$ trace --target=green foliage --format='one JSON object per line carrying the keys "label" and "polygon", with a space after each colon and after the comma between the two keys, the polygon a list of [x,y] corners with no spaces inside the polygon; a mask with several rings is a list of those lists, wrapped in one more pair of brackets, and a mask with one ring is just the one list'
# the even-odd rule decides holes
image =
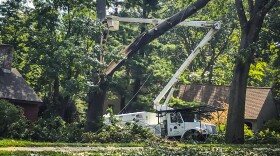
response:
{"label": "green foliage", "polygon": [[26,121],[24,117],[22,108],[16,106],[4,100],[0,100],[0,137],[8,137],[8,136],[17,138],[20,136],[16,136],[17,134],[23,136],[21,137],[25,138],[28,132],[25,131],[26,125]]}
{"label": "green foliage", "polygon": [[156,138],[153,133],[149,130],[140,126],[136,124],[138,123],[128,123],[123,126],[121,126],[117,123],[119,122],[114,116],[112,112],[112,109],[108,109],[107,111],[110,115],[109,122],[110,120],[111,125],[104,125],[100,131],[95,133],[91,132],[84,133],[82,137],[84,143],[85,142],[90,142],[111,143],[126,143],[135,142],[139,143],[144,142],[147,140],[151,140]]}
{"label": "green foliage", "polygon": [[45,119],[41,118],[34,124],[34,128],[32,130],[32,139],[36,141],[40,141],[57,142],[77,142],[81,141],[81,138],[83,130],[83,125],[82,125],[78,123],[74,123],[68,124],[63,121],[61,117],[53,117]]}
{"label": "green foliage", "polygon": [[[216,144],[223,144],[227,143],[225,141],[225,130],[226,126],[225,124],[221,124],[217,126],[217,130],[218,134],[216,135],[209,136],[206,140],[205,143]],[[257,132],[255,135],[252,130],[251,131],[245,123],[244,125],[244,136],[246,140],[249,140],[255,137],[256,134],[257,136]]]}
{"label": "green foliage", "polygon": [[65,121],[63,121],[61,117],[54,117],[46,119],[41,118],[37,121],[34,127],[34,132],[33,136],[34,140],[41,141],[48,141],[50,142],[61,141],[65,140],[65,133],[66,125]]}
{"label": "green foliage", "polygon": [[205,103],[201,102],[187,102],[182,100],[178,98],[173,97],[170,99],[169,106],[173,108],[179,108],[177,109],[189,107],[201,106],[206,105]]}
{"label": "green foliage", "polygon": [[217,132],[220,133],[225,133],[225,131],[226,125],[224,124],[219,124],[217,127]]}
{"label": "green foliage", "polygon": [[250,81],[247,83],[249,83],[248,85],[254,86],[258,86],[263,82],[263,78],[264,78],[267,65],[267,63],[265,62],[258,62],[254,64],[251,64],[249,74],[250,77],[248,81]]}
{"label": "green foliage", "polygon": [[41,142],[35,141],[37,142],[31,141],[21,140],[3,139],[4,140],[0,140],[0,147],[142,147],[146,144],[140,143],[120,143],[122,144],[111,143],[105,144],[107,143],[83,143],[77,142],[73,143],[59,142]]}
{"label": "green foliage", "polygon": [[246,140],[247,143],[258,144],[279,144],[280,142],[280,134],[275,132],[276,131],[270,131],[269,129],[265,129],[267,130],[261,131],[259,133],[253,134],[255,135],[251,137]]}
{"label": "green foliage", "polygon": [[30,140],[31,138],[31,131],[33,124],[26,120],[27,119],[21,118],[23,119],[19,119],[18,121],[11,124],[8,130],[8,133],[7,138],[18,139]]}
{"label": "green foliage", "polygon": [[146,141],[146,140],[154,138],[153,134],[148,130],[136,124],[130,124],[132,125],[127,125],[123,127],[115,126],[104,126],[100,132],[94,133],[90,132],[86,133],[83,134],[83,142],[90,142],[109,143],[126,143],[135,142],[140,143]]}
{"label": "green foliage", "polygon": [[8,156],[9,155],[16,155],[20,156],[31,155],[36,155],[57,156],[62,156],[85,155],[95,155],[99,156],[106,155],[112,155],[116,156],[120,155],[141,156],[154,156],[163,155],[174,156],[183,155],[190,156],[188,155],[197,156],[203,156],[210,155],[208,156],[223,155],[231,156],[242,155],[271,155],[276,156],[280,154],[279,150],[274,149],[269,146],[265,146],[260,148],[254,147],[255,146],[247,147],[239,146],[233,146],[235,147],[227,146],[192,146],[181,148],[176,148],[168,146],[155,146],[146,148],[139,150],[140,149],[130,150],[107,150],[91,151],[73,152],[67,151],[69,152],[47,151],[40,152],[30,151],[32,152],[24,151],[16,152],[6,151],[0,151],[0,155]]}
{"label": "green foliage", "polygon": [[225,133],[219,133],[216,135],[214,135],[207,137],[204,143],[209,144],[225,144]]}
{"label": "green foliage", "polygon": [[53,151],[43,151],[39,152],[31,151],[0,151],[0,155],[5,156],[15,156],[13,155],[20,156],[35,155],[46,156],[69,156],[73,155],[73,154],[61,152]]}
{"label": "green foliage", "polygon": [[109,120],[112,126],[116,126],[118,122],[119,124],[120,121],[116,118],[114,117],[116,116],[114,116],[112,108],[108,108],[106,111],[106,115],[107,113],[110,117],[109,116]]}
{"label": "green foliage", "polygon": [[245,123],[244,125],[244,134],[245,140],[248,139],[252,138],[253,136],[254,138],[254,134],[253,131],[249,129],[249,128]]}
{"label": "green foliage", "polygon": [[208,156],[223,155],[231,156],[242,155],[271,155],[275,156],[280,154],[279,150],[271,148],[271,146],[264,146],[259,148],[254,146],[241,146],[243,145],[235,146],[198,146],[200,145],[193,146],[189,146],[181,148],[176,148],[169,146],[153,145],[152,147],[148,147],[140,150],[139,149],[131,150],[118,149],[114,150],[106,150],[90,151],[74,152],[76,151],[70,152],[71,151],[66,152],[50,151],[39,152],[31,151],[32,152],[24,151],[17,152],[5,151],[1,151],[0,154],[3,155],[17,155],[21,156],[30,155],[39,155],[62,156],[85,155],[95,155],[99,156],[104,155],[120,155],[141,156],[154,156],[163,155],[174,156],[183,155],[190,156],[188,155],[197,156],[203,156],[210,155]]}
{"label": "green foliage", "polygon": [[278,119],[274,119],[267,121],[264,125],[264,129],[269,129],[271,131],[275,131],[276,133],[280,133],[280,120]]}

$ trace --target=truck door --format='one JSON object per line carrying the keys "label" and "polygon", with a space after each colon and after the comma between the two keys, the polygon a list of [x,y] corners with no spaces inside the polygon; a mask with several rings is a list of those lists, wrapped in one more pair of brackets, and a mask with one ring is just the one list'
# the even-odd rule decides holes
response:
{"label": "truck door", "polygon": [[175,112],[173,113],[168,113],[167,116],[167,122],[168,136],[181,136],[181,134],[182,134],[184,130],[184,126],[182,118],[180,114],[181,113]]}

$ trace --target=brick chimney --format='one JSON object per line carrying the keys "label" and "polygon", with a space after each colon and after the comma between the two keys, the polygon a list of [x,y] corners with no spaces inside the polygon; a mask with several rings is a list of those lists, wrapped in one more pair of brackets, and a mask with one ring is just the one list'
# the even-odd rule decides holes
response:
{"label": "brick chimney", "polygon": [[2,70],[2,72],[7,73],[11,73],[11,67],[13,59],[13,53],[14,49],[12,45],[5,44],[1,44],[0,47],[0,70]]}

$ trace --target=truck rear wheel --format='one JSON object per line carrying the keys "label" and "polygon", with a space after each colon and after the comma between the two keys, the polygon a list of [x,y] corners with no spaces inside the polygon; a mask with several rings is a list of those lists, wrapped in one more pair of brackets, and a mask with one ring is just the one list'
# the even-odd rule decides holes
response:
{"label": "truck rear wheel", "polygon": [[183,141],[189,140],[198,141],[205,141],[205,137],[198,131],[193,129],[191,130],[186,131],[182,138],[180,139]]}

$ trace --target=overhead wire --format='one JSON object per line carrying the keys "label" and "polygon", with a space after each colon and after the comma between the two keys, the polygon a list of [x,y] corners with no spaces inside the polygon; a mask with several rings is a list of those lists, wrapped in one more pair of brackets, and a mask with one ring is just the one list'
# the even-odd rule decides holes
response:
{"label": "overhead wire", "polygon": [[151,72],[147,78],[138,90],[128,102],[125,106],[126,107],[122,108],[118,114],[119,114],[125,110],[126,108],[130,103],[136,96],[138,94],[145,84],[149,79],[153,72]]}

